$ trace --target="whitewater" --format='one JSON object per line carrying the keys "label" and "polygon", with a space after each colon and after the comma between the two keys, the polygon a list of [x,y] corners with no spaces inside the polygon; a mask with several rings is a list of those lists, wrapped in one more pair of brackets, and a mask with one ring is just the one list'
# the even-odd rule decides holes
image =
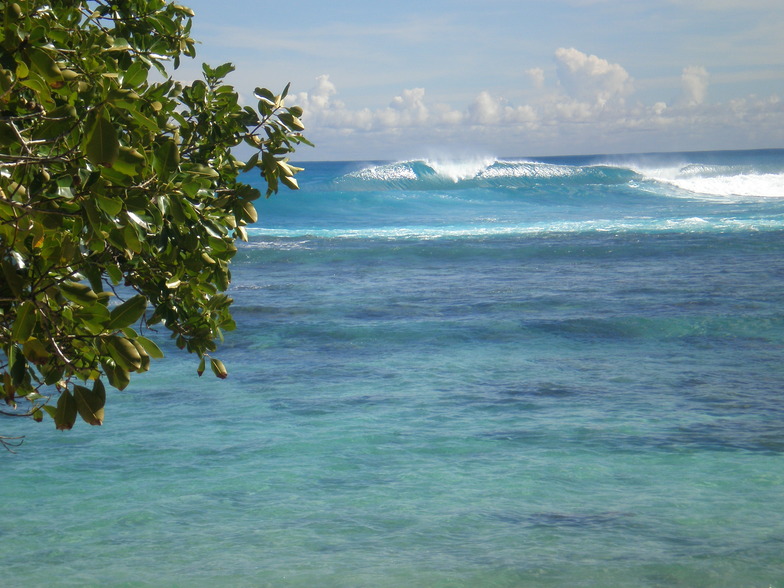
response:
{"label": "whitewater", "polygon": [[259,219],[235,257],[230,290],[238,330],[228,333],[217,355],[231,371],[226,382],[196,375],[197,363],[159,334],[151,333],[168,355],[122,393],[110,393],[104,427],[58,432],[50,425],[3,421],[3,433],[27,435],[17,454],[0,456],[7,499],[0,522],[0,535],[13,549],[3,566],[2,584],[12,586],[521,586],[784,587],[784,502],[784,150],[544,157],[415,158],[399,161],[305,163],[298,190],[258,202]]}

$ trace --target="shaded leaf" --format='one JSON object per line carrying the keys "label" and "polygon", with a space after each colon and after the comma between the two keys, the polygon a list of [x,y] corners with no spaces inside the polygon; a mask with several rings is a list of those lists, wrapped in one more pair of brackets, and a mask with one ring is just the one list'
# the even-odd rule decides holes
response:
{"label": "shaded leaf", "polygon": [[87,137],[85,145],[85,153],[89,161],[95,165],[106,167],[111,167],[118,158],[120,145],[115,129],[111,122],[101,113],[93,115],[91,123],[87,130]]}
{"label": "shaded leaf", "polygon": [[37,321],[36,310],[36,306],[33,302],[28,300],[22,303],[17,311],[17,315],[14,324],[10,338],[14,341],[23,343],[29,339],[35,327]]}
{"label": "shaded leaf", "polygon": [[102,425],[104,417],[104,409],[106,397],[104,386],[100,380],[96,380],[95,385],[91,389],[78,385],[73,385],[73,395],[76,405],[77,411],[84,421],[91,425],[98,426]]}
{"label": "shaded leaf", "polygon": [[17,271],[17,268],[9,261],[4,258],[0,264],[2,269],[2,273],[7,285],[15,296],[21,296],[23,291],[23,282],[22,278]]}
{"label": "shaded leaf", "polygon": [[141,368],[142,364],[142,360],[138,351],[131,341],[126,338],[117,336],[112,336],[105,339],[105,341],[108,353],[119,367],[128,372],[135,371]]}
{"label": "shaded leaf", "polygon": [[88,285],[75,282],[67,281],[60,284],[60,290],[64,297],[77,304],[83,306],[89,306],[98,300],[98,296]]}
{"label": "shaded leaf", "polygon": [[77,413],[77,406],[74,398],[70,391],[66,390],[61,393],[58,401],[54,417],[57,430],[70,430],[73,426],[75,422]]}
{"label": "shaded leaf", "polygon": [[30,362],[37,365],[45,363],[49,359],[50,354],[43,343],[38,338],[29,338],[23,345],[22,349],[24,357]]}
{"label": "shaded leaf", "polygon": [[111,310],[108,330],[118,330],[136,323],[144,314],[147,306],[147,298],[140,294],[134,296]]}
{"label": "shaded leaf", "polygon": [[126,370],[116,364],[102,363],[102,368],[108,379],[110,384],[111,385],[119,390],[123,390],[130,384],[130,375],[129,370]]}
{"label": "shaded leaf", "polygon": [[170,175],[177,171],[179,163],[179,151],[176,144],[171,138],[156,147],[153,160],[153,168],[156,174],[164,181],[168,179]]}

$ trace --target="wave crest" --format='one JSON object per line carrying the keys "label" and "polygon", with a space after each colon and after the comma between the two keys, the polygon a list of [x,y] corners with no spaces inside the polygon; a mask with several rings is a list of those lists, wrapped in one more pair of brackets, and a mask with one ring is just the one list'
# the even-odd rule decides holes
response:
{"label": "wave crest", "polygon": [[670,197],[699,195],[711,198],[773,198],[784,197],[784,171],[779,161],[759,166],[746,163],[731,165],[699,162],[669,163],[657,165],[635,164],[629,161],[619,162],[596,160],[590,163],[553,163],[531,160],[503,160],[492,158],[470,158],[454,160],[435,160],[421,159],[375,164],[339,177],[332,182],[335,188],[346,191],[447,190],[474,188],[533,189],[551,186],[620,185],[638,187]]}
{"label": "wave crest", "polygon": [[494,188],[524,188],[549,183],[602,184],[624,184],[639,178],[638,174],[631,169],[607,165],[587,166],[574,166],[528,161],[508,161],[492,159],[448,161],[413,160],[374,165],[345,175],[335,180],[335,184],[342,190],[423,190],[485,187]]}
{"label": "wave crest", "polygon": [[691,163],[685,165],[661,168],[639,169],[638,171],[644,178],[662,184],[672,186],[693,194],[725,199],[737,197],[766,198],[784,198],[784,174],[781,170],[763,169],[747,165],[716,165]]}

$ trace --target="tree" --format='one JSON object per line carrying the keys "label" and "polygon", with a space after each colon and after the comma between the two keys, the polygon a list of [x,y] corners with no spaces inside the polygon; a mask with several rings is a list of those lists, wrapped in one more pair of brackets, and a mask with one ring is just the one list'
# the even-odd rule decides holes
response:
{"label": "tree", "polygon": [[[22,0],[5,4],[0,46],[0,396],[8,406],[2,413],[42,420],[48,412],[58,429],[71,429],[78,415],[94,426],[104,419],[105,383],[122,391],[129,383],[131,374],[148,371],[151,359],[164,356],[148,331],[163,327],[179,346],[198,356],[200,376],[208,365],[219,379],[228,376],[223,363],[212,355],[223,332],[236,328],[229,309],[230,260],[237,250],[235,240],[247,240],[246,225],[258,219],[253,203],[261,192],[238,180],[242,171],[257,170],[266,182],[266,197],[278,191],[279,183],[296,190],[295,174],[301,169],[287,163],[297,144],[310,144],[302,135],[301,108],[284,106],[287,88],[279,95],[257,87],[258,109],[240,105],[237,92],[223,81],[233,65],[203,66],[203,78],[188,85],[173,80],[165,65],[179,66],[181,57],[195,57],[195,41],[190,37],[192,10],[164,0]],[[247,162],[238,161],[231,149],[244,142],[254,149]]]}

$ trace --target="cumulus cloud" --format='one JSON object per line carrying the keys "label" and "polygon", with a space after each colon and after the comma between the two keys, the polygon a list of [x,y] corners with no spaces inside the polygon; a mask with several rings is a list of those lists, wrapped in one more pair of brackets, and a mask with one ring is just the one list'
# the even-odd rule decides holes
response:
{"label": "cumulus cloud", "polygon": [[681,85],[682,91],[681,102],[689,106],[695,106],[703,103],[706,95],[709,81],[709,75],[706,69],[700,66],[690,66],[684,68],[681,77]]}
{"label": "cumulus cloud", "polygon": [[559,48],[555,54],[558,78],[562,86],[569,95],[575,99],[603,106],[611,100],[621,100],[633,90],[632,79],[623,67],[593,55],[588,55],[574,48]]}
{"label": "cumulus cloud", "polygon": [[351,110],[340,100],[336,100],[337,89],[326,74],[316,78],[316,85],[308,91],[294,95],[292,102],[302,106],[305,112],[304,121],[308,126],[338,128],[345,132],[360,131],[373,131],[423,126],[430,124],[452,125],[461,122],[464,115],[443,104],[438,104],[431,107],[426,104],[424,88],[406,89],[392,99],[387,107],[374,110],[369,109]]}
{"label": "cumulus cloud", "polygon": [[483,125],[487,126],[502,125],[532,125],[537,121],[538,117],[534,108],[529,105],[513,106],[508,105],[508,101],[502,98],[493,96],[488,91],[482,91],[468,107],[465,120],[472,125]]}
{"label": "cumulus cloud", "polygon": [[429,117],[429,112],[427,107],[424,102],[425,92],[423,88],[405,89],[401,95],[394,97],[387,109],[379,113],[379,117],[383,120],[385,127],[402,127],[421,124],[425,123]]}
{"label": "cumulus cloud", "polygon": [[297,103],[308,109],[319,111],[328,109],[331,105],[330,104],[331,97],[337,93],[336,87],[329,79],[329,75],[322,75],[316,78],[316,85],[308,92],[304,92],[296,95],[296,99]]}
{"label": "cumulus cloud", "polygon": [[468,119],[472,124],[479,125],[491,125],[496,124],[500,121],[502,109],[502,100],[492,97],[488,91],[482,91],[474,100],[468,108]]}
{"label": "cumulus cloud", "polygon": [[[339,97],[338,89],[327,75],[318,76],[313,88],[292,97],[292,102],[303,105],[308,137],[325,146],[358,133],[364,134],[361,140],[351,139],[344,148],[360,150],[362,157],[387,153],[395,146],[407,144],[415,148],[426,144],[471,145],[487,148],[497,145],[508,154],[507,145],[515,144],[525,149],[520,153],[590,151],[716,148],[719,137],[741,137],[753,144],[775,143],[765,137],[784,126],[784,105],[778,97],[737,99],[725,104],[705,103],[709,79],[708,71],[702,66],[686,66],[681,73],[681,96],[673,105],[658,100],[649,106],[630,99],[634,90],[632,78],[622,66],[572,48],[560,48],[555,53],[557,80],[547,87],[544,68],[531,68],[525,72],[538,88],[538,99],[523,87],[517,95],[528,95],[529,103],[517,104],[487,89],[481,90],[461,109],[447,104],[430,102],[424,87],[403,89],[383,107],[358,109],[347,106]],[[741,143],[726,148],[747,146]]]}

